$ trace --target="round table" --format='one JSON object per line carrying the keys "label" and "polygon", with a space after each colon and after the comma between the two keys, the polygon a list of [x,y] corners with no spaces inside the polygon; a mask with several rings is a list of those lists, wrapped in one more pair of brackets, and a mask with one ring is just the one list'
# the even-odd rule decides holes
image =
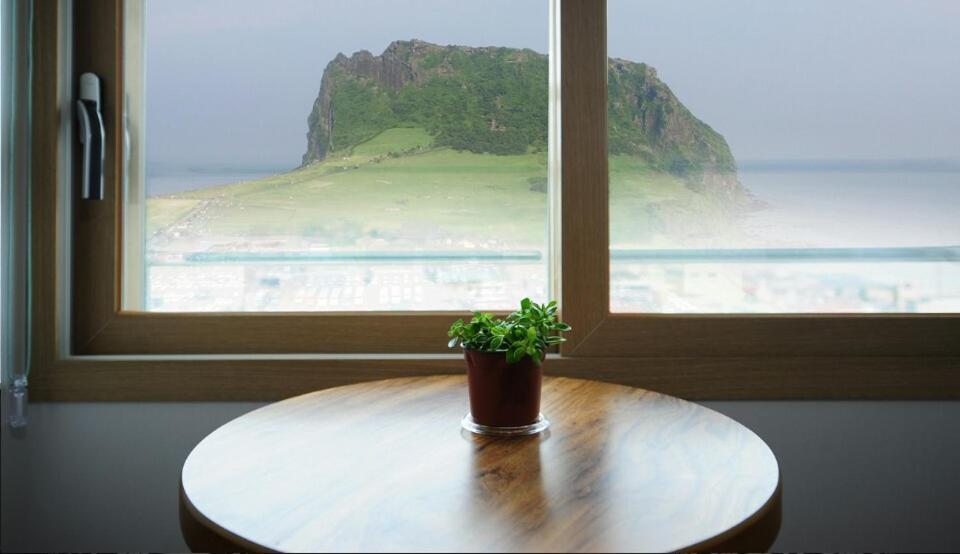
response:
{"label": "round table", "polygon": [[544,379],[542,409],[553,425],[539,436],[512,438],[480,437],[461,430],[460,422],[467,408],[466,379],[457,375],[386,380],[328,389],[269,405],[226,423],[198,444],[185,462],[181,479],[181,529],[193,550],[354,551],[591,551],[767,550],[773,543],[780,524],[780,480],[777,460],[767,445],[750,430],[721,414],[689,402],[641,389],[580,379],[552,378]]}

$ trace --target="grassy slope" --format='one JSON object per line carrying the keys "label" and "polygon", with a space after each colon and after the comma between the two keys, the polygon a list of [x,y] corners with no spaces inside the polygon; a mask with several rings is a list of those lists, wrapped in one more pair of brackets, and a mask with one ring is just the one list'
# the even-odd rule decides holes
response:
{"label": "grassy slope", "polygon": [[160,230],[170,226],[184,217],[200,204],[200,201],[192,198],[150,198],[147,202],[148,208],[147,231],[149,237]]}
{"label": "grassy slope", "polygon": [[355,156],[373,156],[384,155],[394,152],[399,153],[417,149],[430,147],[433,138],[424,130],[420,128],[402,127],[387,130],[367,141],[354,147],[351,154]]}
{"label": "grassy slope", "polygon": [[497,160],[493,156],[459,153],[447,149],[362,165],[356,169],[326,174],[322,168],[311,168],[295,174],[295,178],[229,198],[230,202],[211,215],[207,222],[209,232],[216,234],[334,235],[345,245],[363,237],[416,241],[442,236],[480,240],[485,238],[508,237],[524,244],[533,243],[543,230],[531,226],[529,220],[545,210],[545,194],[526,191],[525,179],[546,170],[534,156],[518,156]]}
{"label": "grassy slope", "polygon": [[[303,235],[326,239],[330,246],[385,248],[457,248],[466,243],[486,243],[497,248],[541,248],[545,243],[546,194],[530,190],[529,179],[546,176],[546,156],[542,154],[499,156],[430,148],[430,136],[420,128],[393,128],[341,155],[301,169],[250,182],[203,189],[171,197],[152,198],[149,202],[149,229],[163,229],[191,211],[199,202],[207,201],[209,207],[197,232],[210,235]],[[685,225],[703,226],[717,217],[717,210],[705,198],[689,190],[679,178],[650,169],[642,160],[625,156],[611,158],[611,238],[614,245],[657,244],[657,236],[686,219]]]}

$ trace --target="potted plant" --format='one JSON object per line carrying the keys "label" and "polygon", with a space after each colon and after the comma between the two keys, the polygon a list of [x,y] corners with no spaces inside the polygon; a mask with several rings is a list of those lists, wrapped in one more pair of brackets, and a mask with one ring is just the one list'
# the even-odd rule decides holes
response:
{"label": "potted plant", "polygon": [[479,434],[508,435],[531,434],[544,430],[550,423],[540,414],[540,399],[543,361],[548,347],[565,341],[559,333],[571,330],[570,326],[557,319],[557,303],[538,304],[524,297],[519,309],[505,318],[497,318],[488,313],[475,312],[470,322],[459,320],[453,323],[448,332],[450,349],[462,345],[467,368],[470,409],[462,424],[466,429]]}

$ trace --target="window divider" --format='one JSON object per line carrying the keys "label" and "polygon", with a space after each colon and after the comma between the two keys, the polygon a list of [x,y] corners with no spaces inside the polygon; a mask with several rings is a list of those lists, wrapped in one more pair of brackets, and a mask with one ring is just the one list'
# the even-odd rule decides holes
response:
{"label": "window divider", "polygon": [[607,83],[606,0],[562,1],[560,15],[562,127],[561,136],[562,180],[561,216],[562,222],[562,296],[561,307],[564,319],[573,327],[561,349],[565,355],[573,355],[609,315],[609,227],[606,107]]}

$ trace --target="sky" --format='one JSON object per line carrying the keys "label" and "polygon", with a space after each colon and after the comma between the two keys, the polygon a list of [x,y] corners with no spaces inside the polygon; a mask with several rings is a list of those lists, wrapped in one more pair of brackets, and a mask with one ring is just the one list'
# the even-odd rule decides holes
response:
{"label": "sky", "polygon": [[[960,0],[608,0],[608,51],[611,56],[649,63],[691,112],[725,136],[738,160],[794,160],[960,158],[960,104]],[[416,38],[442,44],[522,47],[548,51],[548,0],[485,0],[481,2],[446,0],[147,0],[147,163],[202,167],[285,168],[298,166],[306,144],[307,122],[325,66],[339,51],[348,55],[363,48],[379,55],[392,40]]]}
{"label": "sky", "polygon": [[547,52],[549,9],[546,0],[484,0],[480,3],[451,0],[147,0],[147,89],[148,161],[197,164],[297,167],[306,148],[307,119],[318,94],[324,67],[340,52],[348,55],[364,49],[379,55],[392,41],[416,38],[441,44],[490,45],[527,48]]}

